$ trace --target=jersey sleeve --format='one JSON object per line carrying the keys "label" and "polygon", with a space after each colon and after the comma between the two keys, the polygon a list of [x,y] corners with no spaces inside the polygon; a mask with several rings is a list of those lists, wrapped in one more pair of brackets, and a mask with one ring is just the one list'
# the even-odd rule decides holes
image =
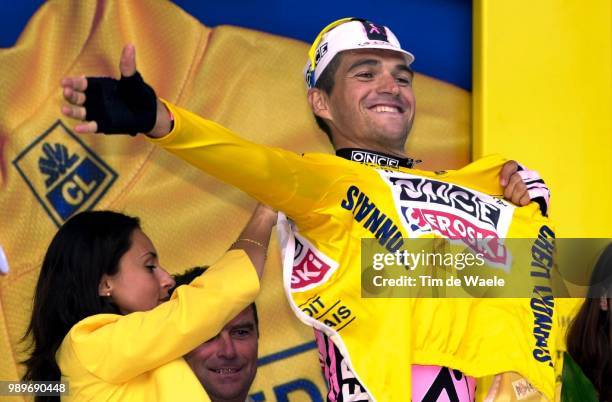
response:
{"label": "jersey sleeve", "polygon": [[[247,255],[241,250],[231,250],[220,260],[188,285],[177,287],[170,300],[149,311],[132,313],[124,316],[109,314],[101,314],[86,318],[72,328],[63,344],[70,349],[64,352],[72,356],[89,372],[107,382],[120,383],[165,364],[184,355],[206,340],[215,336],[225,325],[254,300],[259,290],[259,282],[256,272]],[[60,367],[63,359],[59,355]]]}
{"label": "jersey sleeve", "polygon": [[312,209],[338,178],[336,172],[332,171],[320,160],[281,149],[258,144],[242,139],[226,128],[216,123],[173,105],[165,103],[174,116],[174,128],[169,134],[162,138],[150,140],[198,168],[222,181],[238,188],[271,207],[282,211],[292,218]]}

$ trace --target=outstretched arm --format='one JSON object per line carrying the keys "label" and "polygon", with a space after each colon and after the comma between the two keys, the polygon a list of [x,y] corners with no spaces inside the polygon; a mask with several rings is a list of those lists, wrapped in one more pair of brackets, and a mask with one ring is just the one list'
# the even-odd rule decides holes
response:
{"label": "outstretched arm", "polygon": [[305,215],[319,201],[338,178],[338,173],[330,171],[318,161],[284,150],[256,144],[242,139],[220,125],[177,107],[160,101],[151,87],[145,83],[136,69],[134,46],[128,45],[123,50],[120,63],[121,80],[99,77],[68,77],[62,80],[63,94],[67,102],[62,108],[62,114],[81,121],[73,128],[79,133],[132,134],[145,133],[164,148],[209,174],[244,191],[258,200],[284,212],[292,218]]}

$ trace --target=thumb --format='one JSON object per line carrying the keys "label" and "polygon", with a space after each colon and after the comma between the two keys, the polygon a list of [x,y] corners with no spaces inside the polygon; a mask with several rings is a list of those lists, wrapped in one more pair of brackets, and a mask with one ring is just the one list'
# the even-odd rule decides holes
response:
{"label": "thumb", "polygon": [[518,171],[518,164],[515,160],[510,160],[505,163],[502,168],[500,175],[500,184],[502,187],[506,187],[506,186],[509,182],[510,178],[514,173]]}
{"label": "thumb", "polygon": [[123,48],[120,60],[120,66],[119,64],[120,71],[122,76],[126,77],[130,77],[136,72],[135,49],[134,45],[128,44]]}

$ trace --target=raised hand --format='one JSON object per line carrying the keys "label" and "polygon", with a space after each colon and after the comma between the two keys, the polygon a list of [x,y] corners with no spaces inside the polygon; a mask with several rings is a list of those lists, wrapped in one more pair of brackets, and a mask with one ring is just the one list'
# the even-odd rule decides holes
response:
{"label": "raised hand", "polygon": [[81,121],[74,128],[77,133],[127,134],[134,135],[141,132],[158,138],[168,133],[171,128],[170,117],[167,110],[158,99],[154,91],[142,78],[136,69],[135,50],[134,45],[126,45],[122,51],[119,67],[122,76],[120,80],[107,77],[66,77],[61,82],[63,89],[63,95],[68,104],[62,106],[61,111],[65,116]]}

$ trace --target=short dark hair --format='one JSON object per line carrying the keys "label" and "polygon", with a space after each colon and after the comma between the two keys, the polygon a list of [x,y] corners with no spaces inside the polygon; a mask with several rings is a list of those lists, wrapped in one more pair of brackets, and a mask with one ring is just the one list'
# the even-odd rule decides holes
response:
{"label": "short dark hair", "polygon": [[[334,56],[322,73],[314,86],[324,92],[329,96],[332,92],[335,84],[335,76],[342,59],[342,53],[340,52]],[[325,132],[333,146],[333,143],[331,129],[324,119],[313,113],[317,124],[320,129]]]}
{"label": "short dark hair", "polygon": [[[23,362],[26,366],[25,381],[59,381],[61,374],[55,358],[56,353],[66,335],[75,324],[87,317],[102,313],[120,314],[118,308],[106,297],[99,296],[99,284],[104,274],[113,275],[118,272],[120,258],[127,252],[131,245],[133,232],[141,227],[138,218],[111,211],[85,211],[75,215],[62,225],[51,241],[43,261],[35,291],[31,320],[23,339],[32,336],[31,355]],[[39,397],[35,400],[59,400],[59,397]]]}
{"label": "short dark hair", "polygon": [[[172,275],[175,281],[175,286],[169,290],[170,296],[179,286],[188,284],[205,272],[210,266],[198,266],[187,269],[184,273]],[[254,302],[251,305],[252,307],[257,334],[259,334],[259,323],[257,310],[256,305]]]}

